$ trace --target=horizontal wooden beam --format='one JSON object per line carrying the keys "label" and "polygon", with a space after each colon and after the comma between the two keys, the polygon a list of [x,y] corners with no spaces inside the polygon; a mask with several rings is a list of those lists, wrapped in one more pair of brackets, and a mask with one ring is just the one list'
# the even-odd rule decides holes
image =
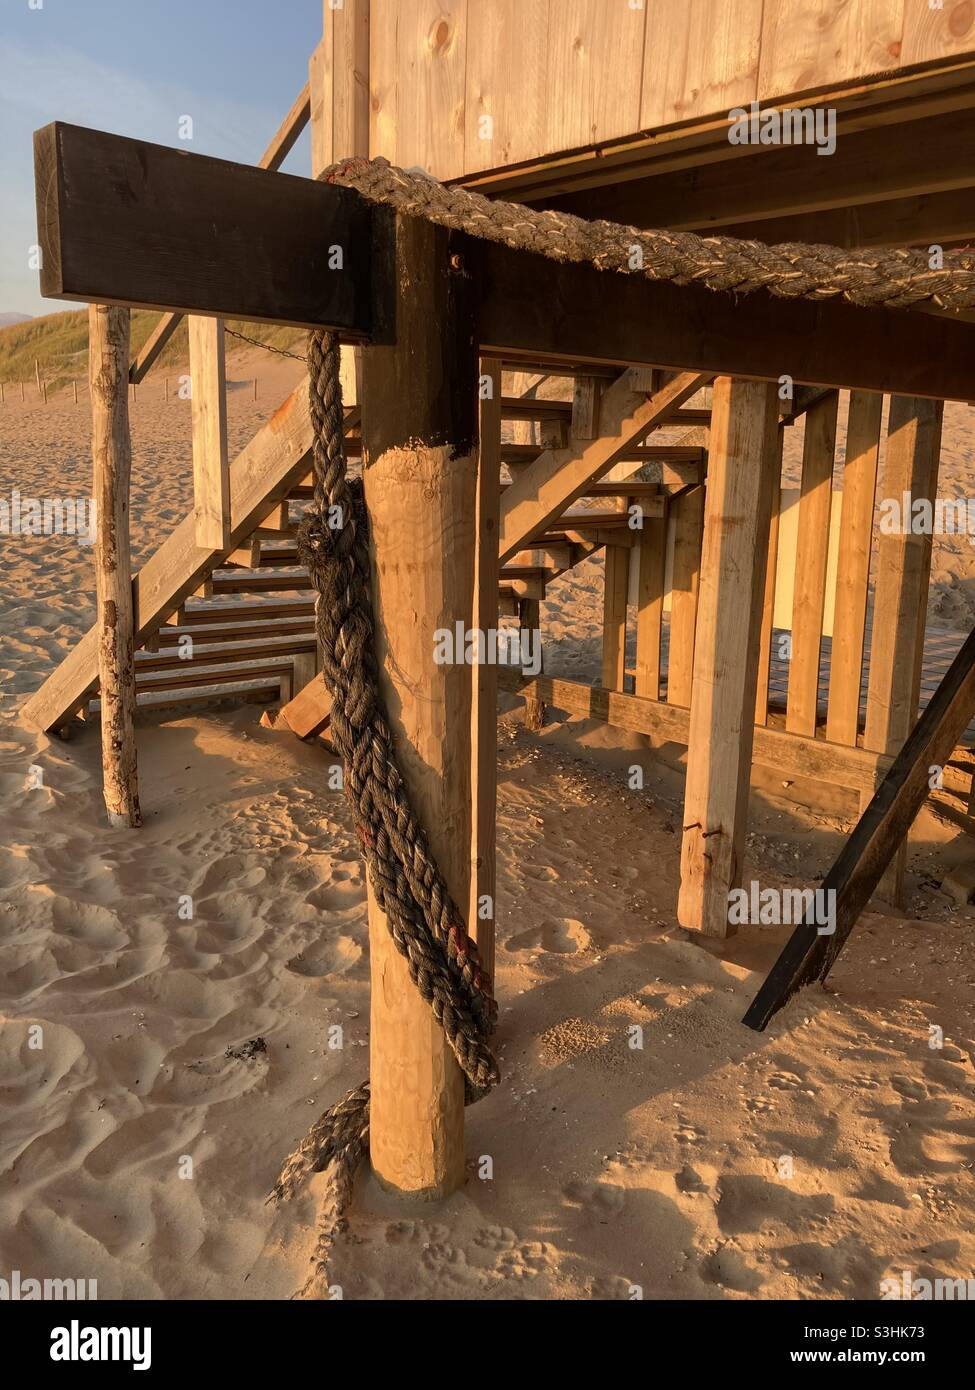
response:
{"label": "horizontal wooden beam", "polygon": [[565,352],[603,362],[651,366],[664,362],[675,368],[776,380],[785,375],[806,384],[960,400],[975,400],[975,324],[911,310],[862,308],[843,301],[777,298],[763,291],[738,295],[557,262],[533,253],[481,243],[481,350],[510,360],[522,353],[556,358]]}
{"label": "horizontal wooden beam", "polygon": [[[689,709],[643,697],[560,679],[545,677],[523,678],[519,672],[504,667],[498,675],[501,689],[573,714],[684,746],[688,743],[690,716]],[[752,761],[794,778],[803,778],[872,793],[893,759],[857,748],[832,744],[822,740],[791,735],[777,729],[755,726]]]}
{"label": "horizontal wooden beam", "polygon": [[372,338],[376,321],[373,288],[386,280],[384,255],[378,241],[385,219],[348,189],[56,122],[34,133],[34,145],[39,244],[42,252],[41,293],[48,297],[121,304],[308,327],[330,327],[351,338]]}
{"label": "horizontal wooden beam", "polygon": [[[311,109],[310,88],[307,82],[256,166],[273,172],[278,169],[292,149],[310,119]],[[159,321],[130,368],[129,380],[136,383],[141,381],[161,354],[184,316],[178,313],[167,313]]]}
{"label": "horizontal wooden beam", "polygon": [[[388,341],[392,327],[385,297],[393,282],[389,217],[348,189],[57,123],[35,134],[39,237],[44,257],[40,286],[47,296],[129,304],[308,327],[332,326],[346,337]],[[776,380],[783,375],[813,385],[962,400],[975,399],[975,324],[909,310],[863,309],[838,300],[781,299],[762,292],[737,295],[603,271],[469,239],[460,260],[478,280],[480,350],[491,356],[675,368]],[[342,270],[333,263],[336,247],[342,252]]]}

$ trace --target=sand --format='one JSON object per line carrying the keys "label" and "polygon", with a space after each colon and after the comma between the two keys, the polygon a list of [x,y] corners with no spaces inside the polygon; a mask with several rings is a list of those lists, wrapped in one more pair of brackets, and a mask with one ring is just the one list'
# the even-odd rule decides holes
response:
{"label": "sand", "polygon": [[[679,862],[680,758],[654,758],[643,740],[579,720],[553,722],[535,737],[510,710],[499,720],[498,977],[502,1087],[467,1113],[468,1182],[445,1204],[410,1208],[361,1179],[348,1238],[335,1253],[331,1279],[346,1299],[878,1298],[886,1274],[970,1278],[975,1270],[975,1041],[971,1013],[975,917],[938,889],[947,866],[972,860],[972,843],[924,813],[911,845],[906,913],[867,912],[834,971],[829,988],[805,991],[759,1036],[738,1022],[786,931],[747,925],[728,943],[697,944],[674,919]],[[102,817],[97,730],[64,744],[26,731],[17,709],[93,619],[91,553],[72,538],[5,537],[1,618],[4,725],[0,741],[0,1276],[96,1278],[100,1298],[287,1298],[305,1282],[322,1180],[278,1212],[263,1202],[282,1160],[321,1110],[369,1072],[368,962],[364,872],[344,799],[327,785],[328,752],[259,726],[259,706],[139,717],[143,830],[110,833]],[[8,394],[0,415],[0,495],[88,495],[88,408],[63,393],[46,407]],[[137,564],[189,507],[189,414],[150,379],[134,406],[133,530]],[[758,791],[752,800],[746,879],[801,886],[825,872],[849,824]],[[552,590],[544,615],[549,669],[591,678],[596,671],[601,565],[592,561]],[[300,366],[261,354],[231,358],[231,445],[239,448],[300,375]],[[944,626],[964,626],[975,613],[975,568],[965,539],[938,539],[930,610]],[[949,406],[942,490],[969,488],[974,463],[967,410]],[[646,770],[643,791],[628,786],[634,764]],[[328,1047],[333,1025],[342,1025],[344,1047]]]}

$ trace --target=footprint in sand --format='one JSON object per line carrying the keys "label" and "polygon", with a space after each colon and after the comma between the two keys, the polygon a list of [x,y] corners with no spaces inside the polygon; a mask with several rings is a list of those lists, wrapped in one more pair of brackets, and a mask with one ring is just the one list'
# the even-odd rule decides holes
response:
{"label": "footprint in sand", "polygon": [[317,978],[337,974],[344,974],[353,969],[362,957],[362,947],[349,935],[340,935],[333,938],[323,938],[288,961],[287,967],[293,974],[310,978]]}
{"label": "footprint in sand", "polygon": [[776,1089],[786,1091],[796,1091],[804,1089],[804,1084],[801,1078],[792,1073],[786,1072],[774,1073],[768,1077],[767,1084]]}
{"label": "footprint in sand", "polygon": [[593,945],[592,937],[584,925],[575,919],[562,918],[548,920],[508,940],[505,947],[509,952],[535,950],[541,950],[558,954],[572,954],[590,949]]}
{"label": "footprint in sand", "polygon": [[674,1135],[675,1140],[680,1144],[699,1145],[704,1142],[706,1136],[704,1132],[693,1125],[685,1123],[679,1126]]}
{"label": "footprint in sand", "polygon": [[606,1183],[586,1183],[578,1180],[569,1183],[562,1189],[563,1195],[568,1201],[587,1209],[597,1217],[618,1216],[622,1212],[625,1202],[625,1189]]}
{"label": "footprint in sand", "polygon": [[700,1268],[700,1276],[705,1283],[716,1285],[736,1292],[753,1293],[762,1287],[763,1281],[758,1271],[751,1267],[740,1253],[735,1249],[725,1246],[706,1258]]}

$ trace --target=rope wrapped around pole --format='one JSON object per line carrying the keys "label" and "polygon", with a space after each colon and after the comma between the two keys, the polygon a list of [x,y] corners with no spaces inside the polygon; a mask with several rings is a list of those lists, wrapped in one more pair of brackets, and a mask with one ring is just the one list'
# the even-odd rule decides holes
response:
{"label": "rope wrapped around pole", "polygon": [[[497,1015],[491,982],[480,966],[478,952],[410,806],[380,696],[371,593],[368,523],[361,479],[348,479],[343,437],[344,421],[339,373],[340,353],[337,335],[323,330],[309,336],[310,410],[313,428],[313,505],[299,528],[298,551],[317,591],[316,619],[325,683],[332,698],[330,736],[343,761],[344,780],[375,896],[397,948],[407,962],[411,980],[429,1005],[465,1075],[467,1104],[481,1098],[500,1078],[489,1043]],[[316,1263],[322,1273],[332,1241],[345,1227],[345,1213],[357,1167],[368,1146],[369,1086],[365,1082],[324,1113],[285,1164],[268,1200],[291,1197],[311,1172],[329,1169],[331,1195],[329,1219],[321,1228]]]}

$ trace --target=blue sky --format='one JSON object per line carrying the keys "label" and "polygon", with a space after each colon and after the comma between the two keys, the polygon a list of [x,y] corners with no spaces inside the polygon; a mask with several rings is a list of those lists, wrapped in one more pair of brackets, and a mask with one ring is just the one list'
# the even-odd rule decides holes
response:
{"label": "blue sky", "polygon": [[[0,0],[0,310],[38,315],[69,305],[39,298],[36,272],[28,269],[29,248],[36,240],[31,136],[36,128],[57,119],[248,163],[256,162],[306,80],[309,55],[322,36],[322,0]],[[307,131],[284,166],[290,173],[311,173]],[[177,124],[184,114],[193,117],[193,141],[180,141]]]}

